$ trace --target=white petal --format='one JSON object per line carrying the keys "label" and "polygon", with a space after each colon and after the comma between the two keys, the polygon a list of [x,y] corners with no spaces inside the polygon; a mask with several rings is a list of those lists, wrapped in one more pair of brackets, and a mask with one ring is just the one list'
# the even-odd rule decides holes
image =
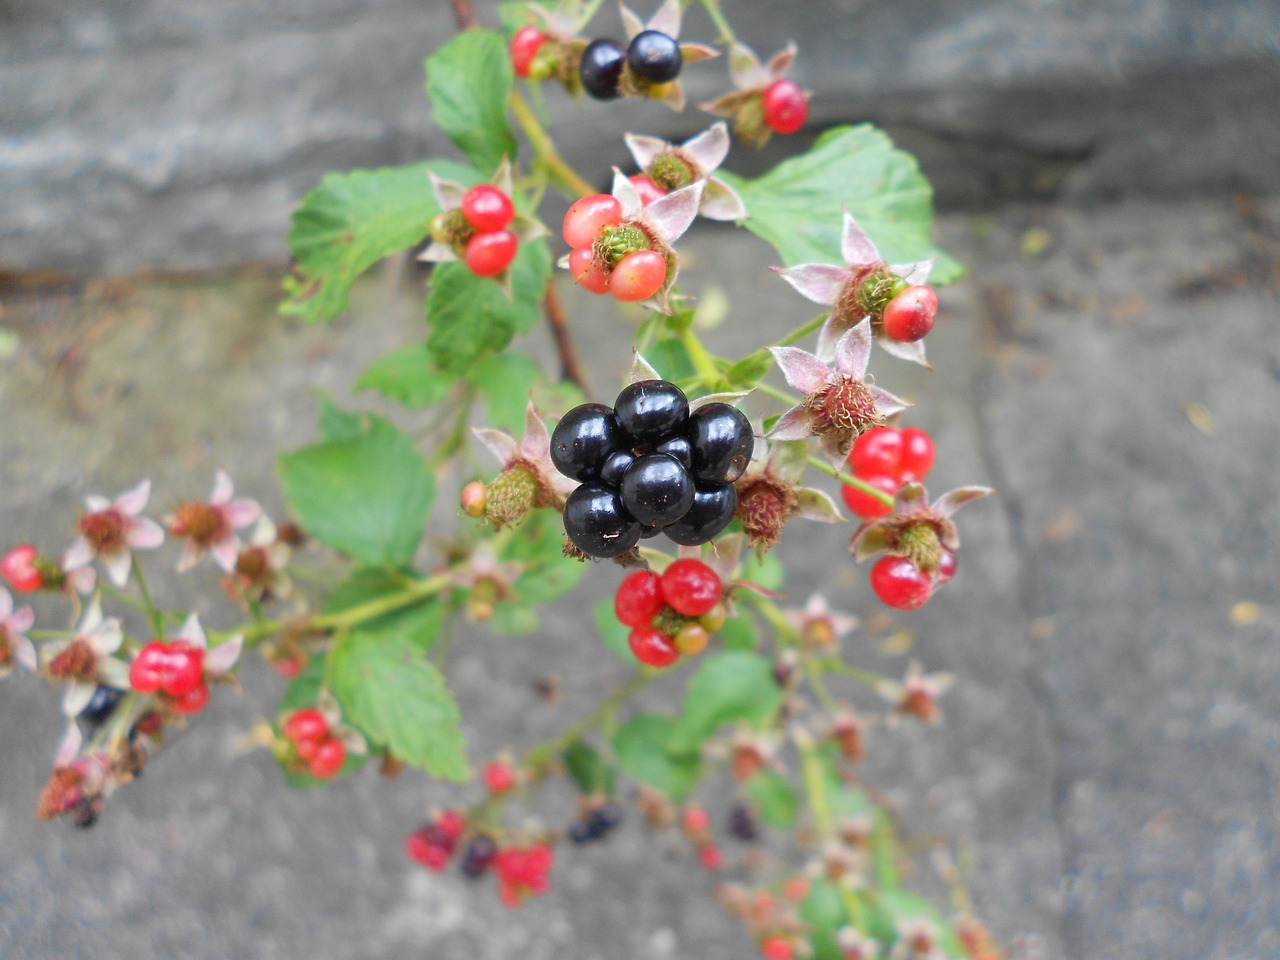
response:
{"label": "white petal", "polygon": [[692,412],[711,403],[723,403],[735,405],[755,391],[727,391],[706,395],[689,401],[689,408]]}
{"label": "white petal", "polygon": [[865,318],[844,334],[836,344],[836,368],[842,374],[860,379],[865,375],[870,358],[872,337],[869,318]]}
{"label": "white petal", "polygon": [[637,351],[633,350],[633,361],[629,375],[629,383],[633,384],[641,381],[662,379],[658,371]]}
{"label": "white petal", "polygon": [[682,56],[683,65],[687,66],[690,64],[720,57],[720,51],[713,47],[704,44],[683,42],[679,44]]}
{"label": "white petal", "polygon": [[729,68],[732,81],[735,87],[742,90],[765,86],[770,79],[763,69],[757,56],[751,48],[741,42],[733,42],[729,52]]}
{"label": "white petal", "polygon": [[423,252],[418,255],[416,259],[421,262],[456,262],[458,258],[452,247],[448,244],[433,240]]}
{"label": "white petal", "polygon": [[796,406],[782,415],[775,424],[773,428],[767,435],[770,439],[780,441],[802,440],[813,435],[810,413],[802,406]]}
{"label": "white petal", "polygon": [[907,343],[896,341],[886,337],[881,337],[876,340],[886,352],[900,359],[906,360],[917,363],[927,368],[932,369],[931,365],[926,360],[924,340]]}
{"label": "white petal", "polygon": [[237,661],[241,654],[244,640],[243,635],[237,634],[215,647],[208,649],[204,657],[205,671],[214,675],[219,675],[227,673]]}
{"label": "white petal", "polygon": [[681,5],[679,0],[665,0],[647,23],[647,29],[654,30],[665,34],[673,39],[678,37],[681,27]]}
{"label": "white petal", "polygon": [[643,21],[629,8],[626,5],[619,3],[620,13],[623,21],[626,38],[629,41],[645,29]]}
{"label": "white petal", "polygon": [[106,685],[126,690],[129,688],[129,668],[125,663],[114,657],[106,657],[99,663],[98,674],[101,681]]}
{"label": "white petal", "polygon": [[209,498],[209,504],[213,506],[223,506],[229,502],[234,491],[232,480],[225,470],[219,469],[215,475],[214,485]]}
{"label": "white petal", "polygon": [[893,264],[889,266],[890,271],[901,276],[908,284],[922,284],[926,283],[933,267],[936,257],[927,260],[898,264]]}
{"label": "white petal", "polygon": [[13,611],[13,601],[12,596],[6,588],[0,588],[0,623],[8,621]]}
{"label": "white petal", "polygon": [[681,144],[681,151],[689,156],[698,166],[702,177],[708,176],[722,164],[730,149],[730,137],[726,122],[720,121]]}
{"label": "white petal", "polygon": [[932,511],[945,518],[949,518],[961,507],[970,502],[988,495],[994,492],[992,488],[980,486],[967,486],[949,491],[933,504]]}
{"label": "white petal", "polygon": [[728,581],[739,564],[745,541],[743,534],[730,534],[710,543],[705,561],[720,577],[722,581]]}
{"label": "white petal", "polygon": [[83,566],[74,569],[66,570],[68,582],[76,593],[85,596],[93,592],[96,586],[97,577],[92,567]]}
{"label": "white petal", "polygon": [[518,447],[515,441],[504,432],[488,428],[472,428],[472,432],[496,457],[504,468],[518,456]]}
{"label": "white petal", "polygon": [[317,695],[315,706],[324,716],[331,728],[339,726],[342,718],[340,704],[327,688],[322,688]]}
{"label": "white petal", "polygon": [[674,243],[689,227],[697,215],[705,185],[705,181],[698,181],[692,184],[670,193],[654,201],[640,213],[638,217],[650,225],[661,240],[669,245]]}
{"label": "white petal", "polygon": [[153,549],[158,547],[164,542],[165,532],[158,522],[146,517],[135,517],[127,522],[126,535],[126,542],[132,549]]}
{"label": "white petal", "polygon": [[179,574],[183,573],[195,567],[208,551],[196,544],[194,540],[187,540],[184,544],[176,569]]}
{"label": "white petal", "polygon": [[771,80],[781,76],[789,69],[797,54],[797,48],[794,42],[789,42],[786,47],[774,54],[766,64],[764,68]]}
{"label": "white petal", "polygon": [[278,534],[276,526],[264,512],[258,519],[249,541],[256,547],[267,547],[275,544]]}
{"label": "white petal", "polygon": [[82,736],[77,726],[72,722],[67,730],[55,756],[54,764],[55,768],[62,768],[68,766],[77,757],[83,741]]}
{"label": "white petal", "polygon": [[708,219],[723,221],[739,221],[747,219],[749,215],[746,205],[739,194],[725,182],[713,177],[707,180],[699,210],[700,215]]}
{"label": "white petal", "polygon": [[536,461],[547,457],[550,445],[550,436],[545,423],[541,414],[530,397],[526,410],[526,421],[524,434],[521,441],[519,450],[522,456],[531,461]]}
{"label": "white petal", "polygon": [[570,254],[566,253],[559,258],[556,262],[556,266],[561,269],[569,269],[570,265]]}
{"label": "white petal", "polygon": [[456,182],[438,177],[434,172],[428,171],[433,191],[437,204],[443,213],[460,207],[465,190],[463,186]]}
{"label": "white petal", "polygon": [[845,518],[841,513],[833,499],[825,492],[811,488],[800,488],[795,491],[797,496],[797,516],[818,522],[831,523],[845,522]]}
{"label": "white petal", "polygon": [[883,416],[889,417],[914,405],[874,385],[867,385],[866,388],[872,397],[878,412]]}
{"label": "white petal", "polygon": [[638,168],[642,171],[646,169],[655,157],[664,152],[671,146],[668,142],[657,137],[626,133],[624,137],[624,141]]}
{"label": "white petal", "polygon": [[62,710],[64,715],[69,718],[74,718],[87,706],[96,688],[96,684],[88,683],[73,682],[68,686],[62,702]]}
{"label": "white petal", "polygon": [[230,573],[234,572],[240,549],[240,541],[237,535],[231,533],[210,545],[210,551],[216,564],[226,572]]}
{"label": "white petal", "polygon": [[772,268],[798,292],[807,299],[822,305],[832,305],[838,297],[842,288],[849,278],[850,274],[846,268],[837,265],[810,263],[787,268]]}
{"label": "white petal", "polygon": [[831,382],[832,372],[828,366],[817,359],[814,355],[796,347],[784,346],[782,347],[770,347],[770,351],[789,385],[807,395],[815,393],[823,389]]}
{"label": "white petal", "polygon": [[620,203],[624,220],[634,218],[643,208],[643,204],[638,192],[627,176],[614,166],[614,177],[611,193]]}
{"label": "white petal", "polygon": [[86,634],[95,631],[103,621],[100,599],[95,597],[87,606],[76,629],[78,634]]}
{"label": "white petal", "polygon": [[145,479],[134,487],[118,496],[114,504],[121,512],[129,516],[135,516],[144,509],[149,498],[151,487],[150,479]]}
{"label": "white petal", "polygon": [[337,737],[343,744],[348,754],[360,756],[365,755],[368,751],[367,743],[364,737],[356,728],[348,726],[339,726]]}
{"label": "white petal", "polygon": [[841,248],[844,261],[851,266],[860,266],[878,263],[882,260],[875,244],[846,209],[844,213]]}
{"label": "white petal", "polygon": [[112,507],[112,502],[105,497],[98,495],[87,495],[85,501],[86,511],[93,513],[98,513],[106,511]]}
{"label": "white petal", "polygon": [[101,625],[89,638],[90,645],[100,656],[108,657],[116,652],[120,647],[123,641],[123,633],[120,620],[114,617],[106,620]]}
{"label": "white petal", "polygon": [[127,584],[132,566],[132,555],[127,549],[100,557],[108,577],[115,586],[122,588]]}
{"label": "white petal", "polygon": [[261,513],[261,506],[257,501],[249,499],[233,500],[224,506],[224,516],[233,528],[238,529],[253,523]]}
{"label": "white petal", "polygon": [[204,631],[199,622],[198,614],[193,612],[188,616],[178,634],[178,638],[185,640],[193,645],[202,649],[207,649],[207,640]]}
{"label": "white petal", "polygon": [[61,564],[64,569],[70,570],[82,567],[93,560],[93,549],[84,537],[79,537],[72,545],[63,556]]}
{"label": "white petal", "polygon": [[35,673],[38,669],[38,658],[34,644],[28,638],[19,635],[10,637],[11,650],[15,660],[30,672]]}
{"label": "white petal", "polygon": [[7,617],[0,617],[0,622],[5,622],[12,634],[22,635],[33,625],[35,618],[32,606],[24,605]]}
{"label": "white petal", "polygon": [[512,169],[509,158],[504,154],[500,163],[490,183],[496,187],[508,197],[512,196],[514,192],[514,187]]}

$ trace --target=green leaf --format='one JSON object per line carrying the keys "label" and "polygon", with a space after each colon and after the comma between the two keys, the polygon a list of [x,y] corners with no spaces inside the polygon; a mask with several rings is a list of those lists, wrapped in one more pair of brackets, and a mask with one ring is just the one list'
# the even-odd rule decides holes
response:
{"label": "green leaf", "polygon": [[619,766],[627,775],[640,782],[650,785],[675,800],[682,800],[692,789],[698,778],[700,763],[698,753],[686,750],[672,750],[670,746],[677,722],[672,718],[655,714],[643,713],[635,716],[615,732],[612,742],[613,750]]}
{"label": "green leaf", "polygon": [[331,654],[333,693],[342,705],[345,717],[375,744],[387,748],[393,756],[443,779],[464,783],[470,776],[457,704],[441,673],[426,657],[422,649],[405,637],[388,637],[357,632],[339,641]]}
{"label": "green leaf", "polygon": [[667,381],[679,381],[693,376],[695,371],[685,346],[679,339],[669,337],[658,341],[645,351],[645,357]]}
{"label": "green leaf", "polygon": [[597,750],[580,740],[576,740],[564,751],[564,760],[569,774],[583,794],[590,795],[598,793],[608,796],[615,794],[615,774],[613,769]]}
{"label": "green leaf", "polygon": [[584,400],[580,390],[570,383],[551,383],[540,366],[528,354],[502,353],[479,361],[467,371],[467,377],[485,399],[488,424],[517,438],[523,435],[528,400],[532,392],[536,404],[545,412],[566,410]]}
{"label": "green leaf", "polygon": [[[445,606],[436,595],[419,599],[411,605],[363,622],[360,626],[360,633],[384,639],[405,639],[425,653],[434,647],[444,619]],[[355,572],[332,591],[326,601],[323,610],[327,614],[340,612],[402,592],[406,581],[414,576],[411,570],[362,569]]]}
{"label": "green leaf", "polygon": [[[324,681],[325,669],[325,659],[322,655],[309,658],[302,671],[290,680],[283,691],[277,707],[277,715],[282,716],[302,708],[315,706]],[[331,781],[318,779],[305,772],[293,772],[282,768],[288,785],[296,789],[314,789]],[[345,761],[337,776],[346,776],[359,770],[370,759],[368,754],[358,754],[348,751]]]}
{"label": "green leaf", "polygon": [[869,124],[833,128],[822,135],[808,153],[786,160],[758,179],[746,179],[718,170],[718,175],[741,193],[751,216],[743,225],[774,246],[787,267],[807,262],[840,263],[841,207],[847,207],[889,262],[908,262],[937,257],[931,280],[936,283],[949,283],[963,274],[963,267],[932,245],[930,237],[933,219],[932,189],[912,156],[895,148],[887,134]]}
{"label": "green leaf", "polygon": [[724,375],[731,386],[749,388],[754,387],[768,371],[773,362],[768,355],[762,356],[751,354],[735,363],[725,370]]}
{"label": "green leaf", "polygon": [[788,780],[777,772],[767,768],[762,768],[745,783],[745,793],[755,804],[763,821],[771,827],[781,830],[787,829],[794,823],[798,810],[798,799],[794,790]]}
{"label": "green leaf", "polygon": [[901,889],[879,890],[874,897],[875,903],[887,916],[895,931],[899,924],[913,919],[922,918],[935,925],[939,933],[938,944],[948,956],[960,958],[967,955],[955,935],[954,930],[947,916],[932,903],[917,895]]}
{"label": "green leaf", "polygon": [[826,878],[812,880],[809,892],[800,905],[800,916],[809,927],[814,960],[843,960],[844,954],[837,941],[837,931],[848,923],[847,914],[839,893]]}
{"label": "green leaf", "polygon": [[626,662],[634,662],[634,656],[630,651],[628,639],[630,628],[620,623],[616,617],[613,597],[604,597],[593,606],[593,619],[605,645]]}
{"label": "green leaf", "polygon": [[359,437],[369,429],[373,415],[357,411],[348,411],[338,407],[331,397],[323,393],[318,393],[319,407],[318,429],[323,440],[341,440]]}
{"label": "green leaf", "polygon": [[782,702],[782,693],[773,677],[772,662],[758,654],[742,651],[731,651],[705,658],[688,681],[683,708],[672,743],[678,749],[695,749],[721,726],[734,721],[742,721],[752,726],[758,726],[775,715]]}
{"label": "green leaf", "polygon": [[425,60],[426,88],[437,123],[479,170],[486,173],[495,170],[505,155],[514,161],[518,144],[507,122],[506,109],[514,78],[506,41],[499,32],[473,28],[460,33]]}
{"label": "green leaf", "polygon": [[426,463],[409,438],[383,418],[372,417],[368,430],[357,436],[321,442],[280,456],[278,469],[288,505],[306,531],[329,546],[371,566],[408,564],[413,558],[424,531],[435,491],[435,481]]}
{"label": "green leaf", "polygon": [[725,623],[718,635],[722,647],[726,650],[754,650],[757,645],[757,628],[754,620],[745,615],[729,618]]}
{"label": "green leaf", "polygon": [[450,392],[454,379],[437,368],[425,342],[408,344],[392,351],[373,361],[361,374],[354,386],[355,391],[373,390],[390,400],[410,409],[422,409],[438,403]]}
{"label": "green leaf", "polygon": [[767,589],[776,591],[781,589],[785,578],[785,570],[779,558],[773,553],[768,553],[762,558],[758,557],[753,551],[744,556],[742,564],[742,578],[754,582]]}
{"label": "green leaf", "polygon": [[528,332],[540,319],[540,305],[551,270],[551,257],[545,240],[521,244],[510,270],[512,298],[492,279],[477,277],[462,262],[442,263],[435,268],[427,303],[427,318],[432,327],[428,344],[441,370],[452,374],[463,374],[474,362],[487,353],[502,351],[517,332]]}
{"label": "green leaf", "polygon": [[587,569],[587,565],[563,556],[564,529],[561,514],[549,509],[540,509],[531,512],[525,521],[505,543],[501,552],[503,558],[522,562],[527,567],[515,582],[515,593],[520,602],[531,604],[545,603],[570,591],[576,586]]}
{"label": "green leaf", "polygon": [[428,235],[430,221],[439,211],[426,173],[431,169],[441,176],[474,181],[475,173],[455,163],[435,161],[410,166],[327,174],[295,210],[288,242],[297,266],[284,282],[286,297],[280,308],[283,314],[300,316],[311,322],[331,320],[348,308],[350,286],[359,275],[385,257],[418,244]]}
{"label": "green leaf", "polygon": [[498,6],[498,17],[507,33],[514,33],[522,27],[532,22],[528,3],[524,0],[505,0]]}

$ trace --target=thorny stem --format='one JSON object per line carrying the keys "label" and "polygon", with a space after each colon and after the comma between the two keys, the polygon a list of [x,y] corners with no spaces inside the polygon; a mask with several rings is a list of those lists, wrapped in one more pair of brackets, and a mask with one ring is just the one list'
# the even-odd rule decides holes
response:
{"label": "thorny stem", "polygon": [[856,488],[875,497],[879,501],[887,506],[893,507],[895,498],[891,495],[874,487],[862,480],[852,475],[837,469],[817,456],[809,456],[808,463],[814,467],[845,484]]}
{"label": "thorny stem", "polygon": [[568,328],[566,314],[553,281],[549,281],[545,288],[544,309],[546,318],[554,339],[562,370],[562,378],[574,383],[587,398],[591,396],[590,388],[574,342]]}
{"label": "thorny stem", "polygon": [[141,565],[134,554],[132,567],[139,589],[140,595],[153,630],[154,636],[159,638],[164,636],[164,616],[154,602],[148,586]]}
{"label": "thorny stem", "polygon": [[551,139],[528,104],[518,92],[513,90],[509,102],[512,113],[527,138],[539,161],[558,185],[576,198],[586,197],[598,192],[584,179],[560,156]]}

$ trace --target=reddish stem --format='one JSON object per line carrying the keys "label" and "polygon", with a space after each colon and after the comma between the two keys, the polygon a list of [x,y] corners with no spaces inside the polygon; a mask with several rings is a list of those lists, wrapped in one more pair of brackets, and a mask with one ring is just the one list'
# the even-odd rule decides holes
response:
{"label": "reddish stem", "polygon": [[478,22],[469,0],[451,0],[455,15],[457,30],[465,30],[478,26]]}
{"label": "reddish stem", "polygon": [[552,282],[547,283],[544,302],[546,318],[554,338],[562,369],[562,378],[573,382],[586,396],[590,397],[590,389],[574,342],[568,328],[566,315],[559,297]]}

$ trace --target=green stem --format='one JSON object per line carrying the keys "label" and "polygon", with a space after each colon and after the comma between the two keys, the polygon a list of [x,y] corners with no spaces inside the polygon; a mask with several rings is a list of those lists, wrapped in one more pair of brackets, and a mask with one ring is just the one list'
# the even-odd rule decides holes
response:
{"label": "green stem", "polygon": [[731,26],[720,10],[719,5],[719,0],[702,0],[702,4],[710,18],[720,34],[720,41],[726,44],[731,44],[735,42],[736,38]]}
{"label": "green stem", "polygon": [[830,672],[850,677],[873,687],[880,686],[888,679],[873,672],[852,666],[835,657],[829,657],[816,660],[813,665],[823,673]]}
{"label": "green stem", "polygon": [[895,498],[891,495],[870,485],[865,481],[845,472],[838,470],[817,456],[810,456],[807,463],[845,484],[856,488],[874,497],[882,503],[891,508],[894,504]]}
{"label": "green stem", "polygon": [[77,635],[76,630],[36,629],[29,629],[24,634],[27,638],[33,641],[37,641],[63,639],[68,639]]}
{"label": "green stem", "polygon": [[765,395],[792,406],[796,405],[796,399],[778,388],[763,382],[756,384],[756,389]]}
{"label": "green stem", "polygon": [[134,555],[132,565],[134,575],[139,588],[139,592],[147,614],[150,620],[155,638],[160,638],[164,636],[164,616],[154,602],[138,558]]}
{"label": "green stem", "polygon": [[637,692],[662,675],[662,671],[642,667],[633,674],[591,711],[552,738],[536,745],[527,750],[521,765],[530,770],[538,770],[572,743],[613,713]]}
{"label": "green stem", "polygon": [[708,390],[713,392],[718,388],[722,378],[714,359],[704,347],[691,326],[687,326],[681,333],[680,338],[699,377]]}
{"label": "green stem", "polygon": [[[796,742],[801,757],[803,781],[811,814],[820,837],[829,840],[835,837],[835,826],[828,799],[820,754],[811,741],[806,738]],[[836,881],[834,885],[840,896],[853,925],[861,931],[866,932],[866,918],[862,905],[854,893],[843,883]]]}
{"label": "green stem", "polygon": [[104,578],[99,577],[98,582],[99,589],[104,593],[108,594],[118,601],[141,613],[148,614],[147,606],[136,597],[116,587]]}
{"label": "green stem", "polygon": [[584,179],[560,156],[551,139],[524,98],[518,92],[513,90],[509,101],[512,114],[524,133],[540,162],[560,187],[570,194],[580,198],[594,194],[596,190]]}

